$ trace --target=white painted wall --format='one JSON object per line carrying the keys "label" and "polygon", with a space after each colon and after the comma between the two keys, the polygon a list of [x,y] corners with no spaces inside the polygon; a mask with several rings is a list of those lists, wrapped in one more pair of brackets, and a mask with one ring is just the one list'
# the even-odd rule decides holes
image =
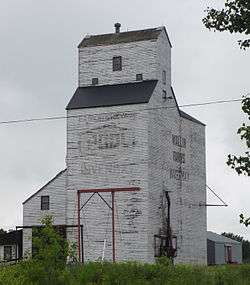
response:
{"label": "white painted wall", "polygon": [[[61,172],[39,191],[35,194],[23,204],[23,225],[28,226],[41,225],[41,220],[44,216],[49,215],[53,215],[54,225],[65,225],[66,221],[66,171]],[[32,235],[32,229],[23,229],[23,254],[27,253],[27,252],[31,253]],[[47,196],[47,194],[50,198],[50,210],[41,210],[41,196]]]}
{"label": "white painted wall", "polygon": [[[99,85],[124,83],[136,81],[136,74],[143,73],[143,80],[156,79],[157,75],[156,74],[156,41],[140,41],[138,42],[134,42],[107,46],[103,46],[79,48],[79,86],[87,86],[92,84],[92,78],[99,78]],[[112,60],[114,56],[122,56],[122,71],[113,71]]]}
{"label": "white painted wall", "polygon": [[[91,47],[79,49],[79,86],[91,85],[92,77],[99,77],[99,85],[134,82],[137,73],[143,73],[143,79],[158,79],[158,83],[149,104],[68,110],[67,129],[67,172],[46,187],[24,205],[24,225],[37,224],[43,214],[40,210],[40,195],[50,195],[53,206],[49,212],[54,215],[56,224],[77,225],[77,190],[82,189],[140,186],[141,191],[137,193],[118,193],[115,200],[117,212],[115,212],[117,260],[139,260],[149,262],[154,262],[154,234],[158,234],[162,226],[162,196],[163,190],[171,191],[171,226],[178,239],[178,254],[175,262],[206,263],[206,208],[198,205],[206,202],[205,137],[205,127],[180,117],[171,88],[171,47],[163,30],[157,41],[146,41],[108,46]],[[105,258],[111,260],[111,214],[108,208],[96,194],[82,212],[81,221],[84,228],[84,241],[85,259],[96,260],[102,253],[104,239],[107,239]],[[123,56],[123,71],[112,72],[112,56]],[[24,251],[31,247],[30,230],[24,230]],[[173,134],[186,140],[185,148],[174,145],[172,139]],[[185,163],[178,163],[173,158],[173,151],[185,154]],[[77,241],[77,229],[67,229],[67,236],[70,241]],[[167,76],[166,85],[162,81],[162,70],[166,70]],[[163,89],[167,92],[168,99],[163,101],[162,94]],[[88,199],[89,194],[82,196],[82,204]],[[106,194],[102,196],[110,203],[110,195]],[[178,173],[182,173],[184,178],[180,179]]]}
{"label": "white painted wall", "polygon": [[[116,228],[117,256],[118,260],[134,259],[143,261],[147,261],[148,188],[148,134],[147,130],[148,122],[147,111],[137,111],[146,107],[146,105],[133,105],[129,106],[122,106],[74,110],[68,111],[67,140],[67,167],[68,171],[67,190],[67,224],[77,224],[77,209],[76,190],[81,189],[125,187],[140,186],[142,191],[133,193],[117,193],[115,201],[117,211],[115,215]],[[81,221],[84,227],[84,234],[85,256],[86,260],[95,260],[102,255],[103,239],[107,239],[106,259],[111,260],[111,212],[101,199],[96,195],[83,210]],[[86,201],[90,194],[83,194],[82,199],[82,204]],[[110,194],[104,194],[105,199],[110,203]],[[71,239],[76,240],[76,232]]]}

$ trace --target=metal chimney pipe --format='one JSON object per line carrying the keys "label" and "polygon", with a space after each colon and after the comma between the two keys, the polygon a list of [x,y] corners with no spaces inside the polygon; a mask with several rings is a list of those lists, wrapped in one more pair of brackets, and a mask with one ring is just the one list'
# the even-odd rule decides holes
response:
{"label": "metal chimney pipe", "polygon": [[114,27],[115,25],[115,33],[120,33],[120,29],[121,25],[120,23],[115,23]]}

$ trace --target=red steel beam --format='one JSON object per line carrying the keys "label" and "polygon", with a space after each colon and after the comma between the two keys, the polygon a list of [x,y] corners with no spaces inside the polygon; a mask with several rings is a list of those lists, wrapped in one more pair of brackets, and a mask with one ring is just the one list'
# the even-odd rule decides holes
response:
{"label": "red steel beam", "polygon": [[77,200],[78,216],[77,214],[78,222],[78,228],[77,226],[78,234],[78,251],[79,263],[81,259],[81,253],[80,238],[80,193],[78,190],[77,195]]}
{"label": "red steel beam", "polygon": [[80,240],[81,236],[80,231],[80,213],[81,209],[80,202],[80,194],[83,193],[110,193],[111,191],[112,199],[112,247],[112,253],[113,261],[114,263],[116,258],[115,239],[115,208],[114,210],[115,205],[114,200],[115,192],[125,192],[138,191],[142,190],[138,187],[128,187],[126,188],[120,188],[92,189],[85,189],[79,190],[77,191],[78,207],[78,250],[79,262],[81,259],[81,247]]}
{"label": "red steel beam", "polygon": [[116,258],[115,249],[115,217],[114,200],[115,192],[113,191],[111,192],[112,198],[112,252],[113,262],[115,262],[115,256]]}
{"label": "red steel beam", "polygon": [[128,188],[110,188],[102,189],[104,188],[100,189],[86,189],[78,190],[79,193],[92,193],[103,192],[101,193],[107,192],[105,193],[110,192],[123,192],[136,191],[140,191],[140,188],[138,187],[130,187]]}

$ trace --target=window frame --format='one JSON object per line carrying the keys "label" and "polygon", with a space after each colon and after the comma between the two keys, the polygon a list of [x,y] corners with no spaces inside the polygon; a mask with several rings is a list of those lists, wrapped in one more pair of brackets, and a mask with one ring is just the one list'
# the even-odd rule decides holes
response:
{"label": "window frame", "polygon": [[167,98],[167,94],[166,90],[162,90],[162,99],[165,101]]}
{"label": "window frame", "polygon": [[113,70],[114,71],[122,71],[122,56],[114,56],[112,60]]}
{"label": "window frame", "polygon": [[[45,195],[41,196],[41,209],[42,211],[49,210],[50,210],[50,196],[48,195]],[[43,201],[43,199],[48,199],[47,201]]]}
{"label": "window frame", "polygon": [[162,70],[162,82],[165,86],[166,84],[166,70]]}
{"label": "window frame", "polygon": [[95,86],[99,84],[99,80],[96,76],[95,78],[92,78],[92,85]]}
{"label": "window frame", "polygon": [[143,74],[142,73],[138,73],[137,75],[136,73],[136,81],[143,81]]}
{"label": "window frame", "polygon": [[[4,260],[7,261],[14,259],[13,258],[12,249],[12,245],[4,245]],[[10,252],[6,253],[6,249],[10,249]],[[9,253],[9,258],[7,258],[7,256]]]}

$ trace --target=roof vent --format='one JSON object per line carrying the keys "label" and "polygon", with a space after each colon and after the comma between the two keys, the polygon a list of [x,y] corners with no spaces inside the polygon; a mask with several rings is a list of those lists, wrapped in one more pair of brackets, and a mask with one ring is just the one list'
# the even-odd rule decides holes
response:
{"label": "roof vent", "polygon": [[120,33],[120,29],[121,25],[120,23],[115,23],[114,27],[115,25],[115,33]]}

